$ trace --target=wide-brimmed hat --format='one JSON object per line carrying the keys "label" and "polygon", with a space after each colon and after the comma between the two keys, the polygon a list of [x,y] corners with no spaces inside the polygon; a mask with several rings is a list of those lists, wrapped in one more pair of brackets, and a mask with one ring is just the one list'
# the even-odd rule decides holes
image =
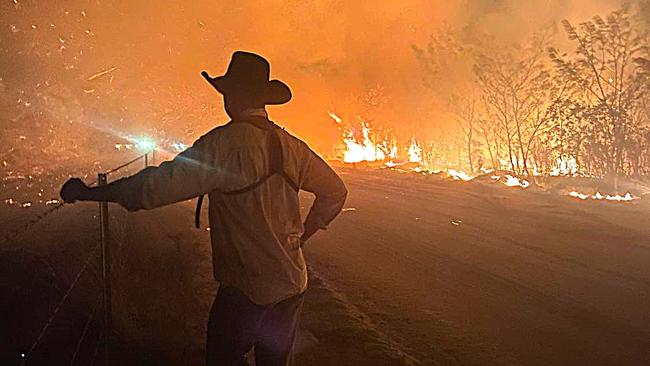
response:
{"label": "wide-brimmed hat", "polygon": [[233,54],[229,65],[225,75],[214,78],[210,77],[206,71],[202,71],[202,75],[216,90],[225,95],[237,95],[250,98],[268,104],[283,104],[287,102],[291,99],[292,95],[288,86],[279,80],[269,80],[270,74],[270,66],[268,61],[262,57],[254,53],[238,51]]}

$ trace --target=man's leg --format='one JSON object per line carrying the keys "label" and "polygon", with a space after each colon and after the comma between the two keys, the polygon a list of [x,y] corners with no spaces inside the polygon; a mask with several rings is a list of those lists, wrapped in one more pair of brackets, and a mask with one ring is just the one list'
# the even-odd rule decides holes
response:
{"label": "man's leg", "polygon": [[293,364],[293,350],[300,319],[301,312],[304,300],[304,293],[282,301],[270,307],[264,314],[255,348],[256,366],[283,366]]}
{"label": "man's leg", "polygon": [[244,355],[251,349],[255,342],[255,333],[264,309],[253,303],[235,287],[221,286],[218,291],[211,309],[208,323],[206,353],[206,366],[223,366],[246,365]]}

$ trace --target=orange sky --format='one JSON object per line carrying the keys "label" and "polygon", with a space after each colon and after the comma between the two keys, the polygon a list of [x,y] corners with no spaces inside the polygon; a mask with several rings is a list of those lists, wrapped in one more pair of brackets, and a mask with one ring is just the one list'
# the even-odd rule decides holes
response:
{"label": "orange sky", "polygon": [[[422,84],[421,70],[412,50],[412,44],[424,45],[429,35],[444,24],[492,34],[504,43],[520,41],[540,26],[567,17],[573,20],[587,19],[595,14],[606,14],[617,2],[602,0],[551,0],[527,1],[505,0],[399,1],[376,2],[328,0],[304,1],[95,1],[39,2],[18,0],[18,6],[6,1],[2,6],[2,64],[3,79],[12,86],[34,91],[34,83],[47,81],[66,90],[52,92],[65,95],[68,118],[103,124],[126,130],[156,127],[177,135],[187,123],[201,133],[226,120],[219,95],[199,76],[202,69],[214,75],[224,72],[232,52],[241,49],[260,53],[270,60],[272,76],[281,79],[291,86],[295,98],[285,106],[269,108],[272,117],[318,149],[327,150],[339,139],[339,133],[325,112],[332,108],[345,119],[351,119],[359,109],[358,97],[370,88],[381,85],[388,99],[381,109],[378,123],[398,128],[401,139],[414,135],[433,135],[450,122]],[[114,67],[116,71],[90,82],[86,80],[92,73]],[[40,64],[33,63],[34,54],[39,54]],[[15,52],[21,52],[16,62]]]}

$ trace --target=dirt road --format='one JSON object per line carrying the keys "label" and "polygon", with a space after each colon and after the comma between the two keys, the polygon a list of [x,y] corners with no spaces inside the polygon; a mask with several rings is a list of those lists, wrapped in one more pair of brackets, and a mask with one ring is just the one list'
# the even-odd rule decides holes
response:
{"label": "dirt road", "polygon": [[345,296],[382,333],[399,349],[420,364],[494,365],[499,364],[548,365],[646,365],[650,363],[650,209],[647,201],[625,204],[579,201],[555,194],[520,190],[497,184],[459,183],[395,172],[358,172],[346,169],[344,176],[350,191],[347,209],[326,234],[313,239],[306,251],[314,269]]}
{"label": "dirt road", "polygon": [[[556,194],[510,188],[501,184],[455,182],[399,172],[343,169],[342,174],[351,192],[345,210],[332,226],[309,241],[306,254],[312,273],[312,284],[306,299],[297,357],[301,365],[650,365],[650,207],[647,198],[628,204],[580,201]],[[208,232],[193,229],[193,204],[183,203],[152,211],[128,214],[114,205],[111,209],[111,234],[114,244],[114,324],[122,346],[120,364],[162,364],[185,365],[202,363],[206,315],[217,285],[212,280]],[[5,346],[0,354],[12,360],[29,345],[97,240],[97,204],[83,203],[65,208],[0,253],[3,265],[1,288],[4,294],[2,308],[11,310],[2,334]],[[73,296],[32,356],[33,366],[45,359],[68,363],[99,286],[96,265]],[[29,209],[8,208],[0,212],[5,227],[16,225],[41,211],[37,207]],[[94,344],[81,346],[80,360],[91,358]]]}

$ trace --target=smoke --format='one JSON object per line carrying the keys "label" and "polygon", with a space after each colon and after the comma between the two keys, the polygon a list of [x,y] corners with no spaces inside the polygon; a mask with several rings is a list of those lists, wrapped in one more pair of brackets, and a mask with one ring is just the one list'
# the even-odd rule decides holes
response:
{"label": "smoke", "polygon": [[[2,4],[0,39],[0,91],[11,106],[10,110],[40,107],[43,113],[49,113],[49,103],[17,106],[16,100],[53,98],[66,101],[70,106],[69,113],[56,112],[51,118],[64,118],[85,126],[101,125],[130,132],[151,131],[167,136],[178,136],[191,139],[228,120],[222,110],[221,97],[199,75],[203,69],[214,75],[224,72],[232,52],[241,49],[259,53],[270,59],[272,77],[281,79],[292,87],[294,98],[287,106],[269,108],[272,118],[326,153],[339,140],[339,132],[325,111],[333,109],[346,120],[353,120],[360,109],[359,96],[379,85],[386,95],[386,103],[377,108],[378,122],[399,129],[404,139],[420,133],[435,133],[436,129],[449,123],[423,84],[422,72],[411,46],[425,44],[430,34],[446,26],[462,29],[468,39],[478,34],[488,34],[504,44],[521,42],[539,27],[550,26],[564,18],[579,21],[614,10],[620,3],[609,0],[557,0],[543,1],[485,0],[361,2],[336,0],[296,1],[285,0],[224,2],[202,1],[139,2],[133,1],[17,1]],[[112,68],[112,72],[89,81],[91,75]],[[644,0],[645,15],[650,7]]]}

